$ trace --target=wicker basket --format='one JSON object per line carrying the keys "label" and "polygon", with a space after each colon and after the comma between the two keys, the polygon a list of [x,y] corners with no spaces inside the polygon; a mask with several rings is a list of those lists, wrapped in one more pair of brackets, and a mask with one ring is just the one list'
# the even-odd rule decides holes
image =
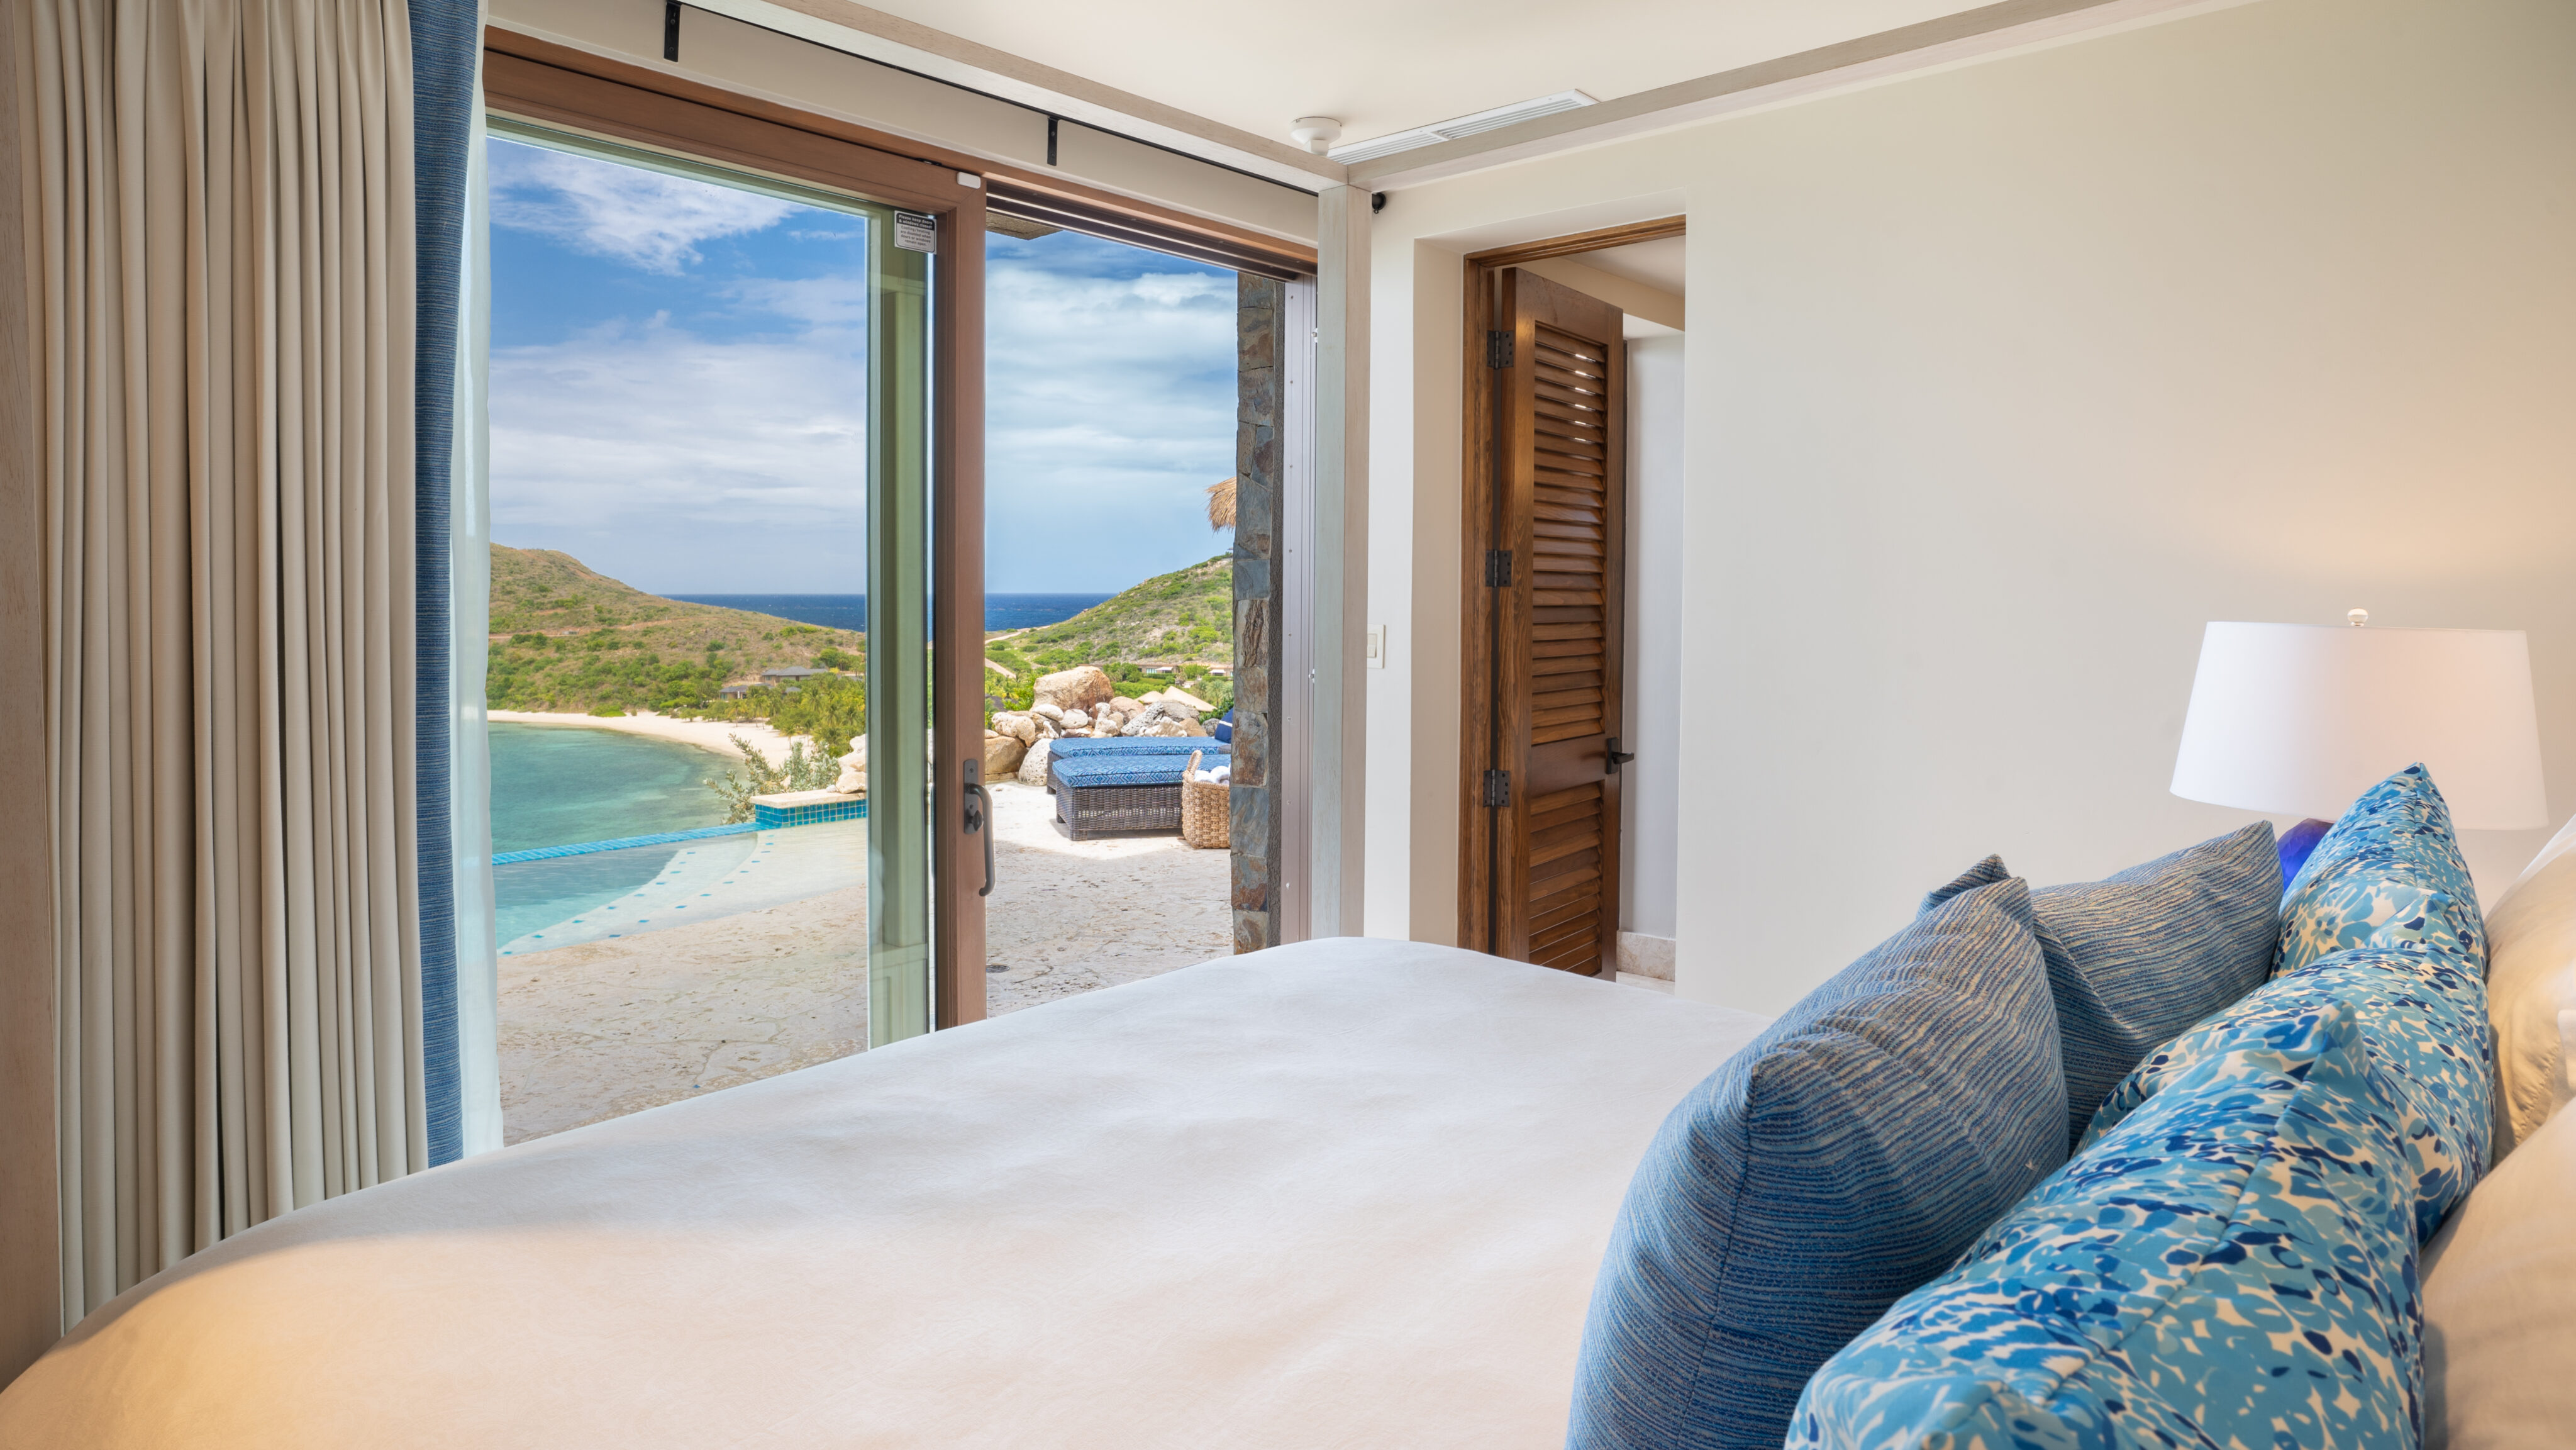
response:
{"label": "wicker basket", "polygon": [[1199,849],[1230,849],[1230,787],[1225,784],[1194,779],[1200,767],[1201,753],[1193,751],[1182,781],[1181,835],[1189,846]]}

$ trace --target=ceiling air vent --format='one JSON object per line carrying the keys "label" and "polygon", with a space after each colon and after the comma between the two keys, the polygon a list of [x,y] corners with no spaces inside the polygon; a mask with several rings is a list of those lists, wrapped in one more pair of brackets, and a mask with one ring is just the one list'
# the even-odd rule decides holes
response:
{"label": "ceiling air vent", "polygon": [[1522,121],[1596,104],[1596,99],[1578,90],[1570,90],[1328,150],[1328,158],[1348,165],[1394,153],[1487,132]]}

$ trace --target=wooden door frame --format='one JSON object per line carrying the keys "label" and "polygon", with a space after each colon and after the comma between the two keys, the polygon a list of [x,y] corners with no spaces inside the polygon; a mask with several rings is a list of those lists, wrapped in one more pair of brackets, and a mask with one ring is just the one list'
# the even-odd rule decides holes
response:
{"label": "wooden door frame", "polygon": [[932,347],[932,792],[933,1026],[941,1029],[983,1019],[986,1007],[984,887],[985,838],[964,830],[967,796],[963,764],[983,759],[984,351],[985,192],[981,177],[946,162],[877,149],[822,126],[800,125],[773,104],[743,102],[671,76],[505,32],[488,31],[483,76],[488,109],[499,116],[834,191],[938,218]]}
{"label": "wooden door frame", "polygon": [[[1461,601],[1459,800],[1458,945],[1489,952],[1488,907],[1495,869],[1484,828],[1486,808],[1481,803],[1482,777],[1494,713],[1491,640],[1496,608],[1494,592],[1481,584],[1495,523],[1497,457],[1493,445],[1499,396],[1487,358],[1488,335],[1495,323],[1497,277],[1502,271],[1528,262],[1568,256],[1685,234],[1685,216],[1669,217],[1485,250],[1465,256],[1462,352]],[[1615,486],[1627,488],[1624,465]]]}

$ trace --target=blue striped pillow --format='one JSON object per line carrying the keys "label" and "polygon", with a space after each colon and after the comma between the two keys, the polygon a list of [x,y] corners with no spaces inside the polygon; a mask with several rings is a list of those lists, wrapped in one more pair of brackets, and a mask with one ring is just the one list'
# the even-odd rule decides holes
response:
{"label": "blue striped pillow", "polygon": [[[2079,1139],[2107,1094],[2153,1049],[2258,986],[2271,972],[2280,919],[2279,859],[2270,823],[2260,822],[2093,882],[2046,887],[2031,893],[2035,928],[2046,959],[2057,1015],[2067,1082],[2069,1143]],[[1989,857],[1957,880],[1927,896],[1925,908],[2009,875],[1999,857]]]}
{"label": "blue striped pillow", "polygon": [[2066,1102],[2054,1011],[2025,883],[2015,878],[1957,895],[1837,974],[1700,1085],[1668,1117],[1630,1185],[1595,1291],[1580,1356],[1568,1444],[1571,1450],[1779,1446],[1807,1376],[1900,1296],[1938,1275],[1975,1237],[2065,1158]]}

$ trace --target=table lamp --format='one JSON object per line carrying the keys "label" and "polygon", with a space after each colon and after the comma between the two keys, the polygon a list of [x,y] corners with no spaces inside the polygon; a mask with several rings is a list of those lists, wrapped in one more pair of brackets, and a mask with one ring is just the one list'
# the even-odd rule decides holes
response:
{"label": "table lamp", "polygon": [[2182,798],[2276,815],[2306,817],[2281,840],[2285,883],[2328,827],[2366,789],[2411,763],[2423,763],[2446,801],[2457,829],[2529,829],[2548,824],[2527,640],[2522,631],[2371,627],[2365,610],[2355,609],[2342,626],[2217,622],[2207,624],[2170,790]]}

